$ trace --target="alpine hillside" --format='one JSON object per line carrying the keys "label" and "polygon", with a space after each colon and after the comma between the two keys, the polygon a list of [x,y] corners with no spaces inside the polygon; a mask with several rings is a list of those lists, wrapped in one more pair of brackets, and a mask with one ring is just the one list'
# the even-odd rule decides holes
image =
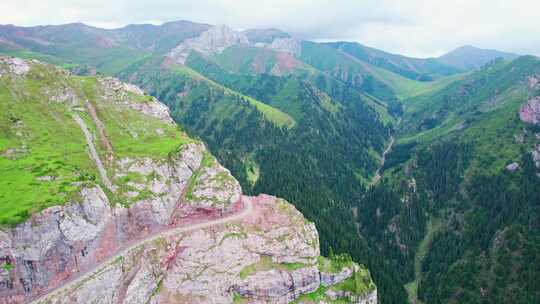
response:
{"label": "alpine hillside", "polygon": [[[469,47],[464,47],[437,58],[422,59],[393,54],[354,42],[321,43],[303,40],[275,28],[236,30],[225,25],[211,25],[180,21],[160,25],[130,25],[117,29],[102,29],[81,24],[31,27],[0,26],[0,54],[37,59],[61,66],[82,77],[113,76],[139,87],[166,105],[173,120],[192,138],[205,143],[212,155],[228,169],[248,196],[271,193],[292,202],[318,228],[322,255],[334,256],[349,252],[353,260],[365,263],[373,276],[381,303],[492,301],[511,298],[528,303],[537,296],[537,290],[530,284],[537,273],[534,269],[525,275],[525,262],[537,257],[537,226],[531,216],[537,214],[533,188],[536,182],[532,164],[526,159],[535,144],[535,126],[520,120],[520,107],[535,96],[528,79],[537,79],[537,58]],[[505,251],[493,245],[495,235],[504,244],[506,231],[515,231],[517,245]],[[521,112],[523,120],[535,123],[537,106],[533,103]],[[106,141],[94,150],[108,161],[108,146]],[[114,198],[115,179],[102,185]],[[137,130],[126,126],[129,135],[146,143]],[[507,201],[522,205],[508,214]],[[160,144],[148,155],[164,152],[165,146]],[[496,259],[521,258],[516,264]],[[488,230],[487,220],[499,216],[501,221],[492,221]],[[129,143],[125,143],[126,149],[138,149]],[[505,271],[516,275],[503,277]],[[501,192],[487,192],[494,187]]]}
{"label": "alpine hillside", "polygon": [[377,303],[377,291],[366,268],[352,261],[349,255],[332,255],[328,258],[320,256],[318,234],[314,224],[308,221],[292,205],[281,199],[266,195],[251,197],[243,195],[239,183],[221,166],[200,141],[189,138],[171,119],[167,107],[135,86],[110,77],[72,76],[67,71],[48,64],[11,57],[0,57],[0,166],[2,174],[0,196],[0,303],[289,303],[295,301],[314,303],[334,301],[352,303]]}

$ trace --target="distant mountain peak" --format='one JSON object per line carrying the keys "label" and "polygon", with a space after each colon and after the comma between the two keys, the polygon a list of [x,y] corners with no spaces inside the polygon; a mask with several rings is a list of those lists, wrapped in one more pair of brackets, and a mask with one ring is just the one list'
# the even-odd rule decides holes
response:
{"label": "distant mountain peak", "polygon": [[517,54],[490,49],[484,49],[469,45],[464,45],[453,50],[437,58],[438,61],[451,66],[464,70],[477,69],[491,61],[497,58],[503,58],[501,59],[511,60],[520,56]]}
{"label": "distant mountain peak", "polygon": [[242,33],[234,30],[226,25],[216,25],[202,33],[197,37],[187,39],[180,44],[175,48],[169,52],[168,57],[172,58],[177,62],[184,65],[189,55],[193,50],[206,55],[220,53],[227,48],[234,45],[241,44],[249,45],[249,39]]}

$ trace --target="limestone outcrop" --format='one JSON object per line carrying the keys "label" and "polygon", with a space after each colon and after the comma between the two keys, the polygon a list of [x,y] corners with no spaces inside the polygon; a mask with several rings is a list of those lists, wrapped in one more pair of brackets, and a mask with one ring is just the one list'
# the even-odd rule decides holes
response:
{"label": "limestone outcrop", "polygon": [[299,56],[301,52],[301,44],[299,40],[295,38],[275,38],[267,47],[274,50],[290,54],[295,56]]}
{"label": "limestone outcrop", "polygon": [[[281,56],[288,55],[292,57],[301,55],[301,41],[284,33],[279,34],[260,34],[247,32],[251,35],[265,35],[264,39],[255,39],[249,40],[244,32],[236,31],[225,25],[219,25],[212,27],[197,37],[187,39],[170,51],[166,56],[178,63],[184,65],[193,50],[203,55],[208,56],[221,53],[227,48],[232,46],[239,45],[266,48],[282,53]],[[281,61],[293,61],[293,58],[282,58]]]}
{"label": "limestone outcrop", "polygon": [[524,104],[520,107],[519,113],[520,119],[524,122],[536,125],[540,124],[540,96],[538,96],[530,99]]}
{"label": "limestone outcrop", "polygon": [[248,45],[249,42],[246,36],[240,32],[236,31],[225,25],[217,25],[202,33],[199,37],[187,39],[180,44],[175,48],[169,52],[167,56],[173,59],[178,63],[185,64],[186,61],[191,51],[196,51],[204,55],[218,54],[227,48],[234,45],[241,44]]}

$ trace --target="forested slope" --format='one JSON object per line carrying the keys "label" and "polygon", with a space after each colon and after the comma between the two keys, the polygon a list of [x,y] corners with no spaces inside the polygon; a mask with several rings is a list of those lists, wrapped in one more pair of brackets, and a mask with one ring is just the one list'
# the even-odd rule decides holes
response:
{"label": "forested slope", "polygon": [[520,120],[524,104],[533,102],[538,94],[537,80],[540,70],[540,61],[533,57],[521,57],[511,62],[495,61],[476,72],[439,90],[404,101],[405,112],[398,134],[398,144],[389,155],[385,167],[383,181],[368,191],[365,198],[358,205],[360,230],[370,243],[378,243],[381,254],[389,257],[407,288],[411,299],[429,303],[535,303],[539,301],[540,290],[535,283],[540,277],[540,270],[535,266],[540,264],[540,197],[537,190],[540,184],[537,174],[537,126]]}

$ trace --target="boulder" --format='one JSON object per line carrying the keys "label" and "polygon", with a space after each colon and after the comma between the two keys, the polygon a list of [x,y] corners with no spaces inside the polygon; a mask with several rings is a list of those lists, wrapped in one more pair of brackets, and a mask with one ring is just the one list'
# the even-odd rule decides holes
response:
{"label": "boulder", "polygon": [[510,164],[505,167],[507,171],[512,172],[513,172],[517,171],[520,167],[518,163],[516,162],[514,162]]}

